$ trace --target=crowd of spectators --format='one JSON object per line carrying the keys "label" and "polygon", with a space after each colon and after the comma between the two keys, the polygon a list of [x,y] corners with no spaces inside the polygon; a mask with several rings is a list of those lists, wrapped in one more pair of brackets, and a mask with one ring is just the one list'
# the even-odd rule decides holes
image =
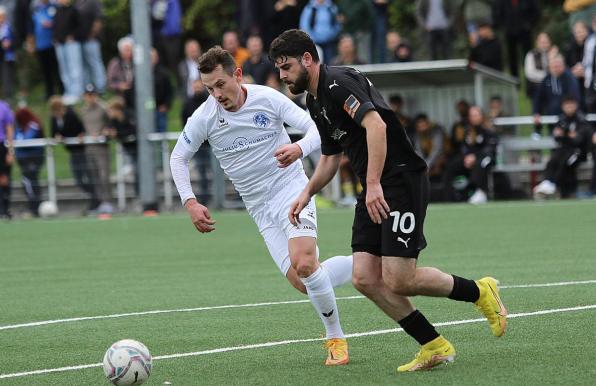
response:
{"label": "crowd of spectators", "polygon": [[[544,182],[537,186],[538,193],[550,193],[554,187],[564,196],[571,196],[576,188],[575,168],[595,146],[596,136],[583,114],[596,112],[596,60],[596,0],[566,0],[563,6],[569,16],[572,39],[568,42],[553,42],[547,33],[536,29],[541,16],[538,0],[415,0],[414,15],[426,43],[416,48],[396,30],[387,30],[390,0],[240,0],[238,29],[224,32],[219,44],[233,54],[247,82],[267,85],[284,91],[267,53],[267,46],[276,35],[289,28],[299,28],[309,33],[317,44],[324,64],[339,65],[449,59],[454,58],[455,24],[463,20],[471,61],[521,78],[532,104],[536,126],[535,135],[553,135],[558,145],[549,164]],[[134,95],[135,72],[133,61],[135,42],[131,36],[123,36],[116,42],[101,41],[104,18],[101,0],[0,0],[0,100],[17,102],[17,70],[20,49],[38,59],[51,117],[47,134],[57,139],[90,137],[115,139],[122,144],[131,165],[136,162],[136,125]],[[473,203],[486,202],[489,169],[495,164],[495,152],[499,136],[513,134],[505,128],[492,125],[493,118],[505,115],[501,98],[495,95],[488,106],[471,106],[463,99],[455,105],[460,118],[456,123],[432,122],[423,111],[410,118],[403,113],[404,100],[400,95],[392,95],[390,102],[416,149],[427,161],[435,200],[467,200]],[[179,128],[208,95],[201,82],[197,61],[203,50],[198,39],[185,37],[182,26],[182,8],[179,0],[150,0],[151,27],[154,47],[151,51],[155,100],[155,128],[164,133],[169,125]],[[109,153],[106,143],[86,144],[67,141],[72,173],[77,185],[89,196],[88,212],[109,214],[113,211]],[[22,103],[15,103],[15,111],[3,101],[0,107],[0,140],[36,138],[43,136],[44,123]],[[39,174],[45,154],[41,148],[20,149],[16,154],[32,214],[36,215],[40,199]],[[201,181],[199,196],[207,201],[209,153],[206,143],[196,157]],[[10,168],[0,168],[0,216],[9,216]],[[351,203],[360,189],[343,162],[342,178],[345,203]],[[561,116],[561,121],[544,132],[540,120],[542,114]],[[115,44],[118,54],[106,62],[102,57],[102,44]],[[168,122],[174,99],[181,99],[180,121]],[[303,103],[301,98],[288,94],[298,105]],[[596,193],[596,183],[592,181],[591,192]],[[0,156],[12,157],[12,150]]]}

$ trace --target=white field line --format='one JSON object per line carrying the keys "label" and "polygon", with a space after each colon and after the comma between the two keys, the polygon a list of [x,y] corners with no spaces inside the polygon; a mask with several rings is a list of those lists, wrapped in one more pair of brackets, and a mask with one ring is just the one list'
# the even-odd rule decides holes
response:
{"label": "white field line", "polygon": [[[191,308],[145,311],[105,315],[77,317],[71,318],[51,320],[0,326],[0,331],[5,330],[42,326],[46,325],[67,323],[92,320],[111,319],[136,316],[176,313],[206,311],[224,309],[249,308],[291,304],[310,303],[307,298],[302,300],[298,300],[271,302],[267,302],[244,304],[238,304],[215,306]],[[499,286],[500,289],[529,288],[564,286],[592,284],[596,284],[596,279],[592,280],[547,283],[529,284],[509,285]],[[346,300],[361,299],[365,297],[360,295],[354,295],[356,296],[338,297],[337,300]]]}
{"label": "white field line", "polygon": [[[319,341],[325,338],[308,338],[306,339],[300,339],[277,341],[246,345],[219,348],[201,351],[155,356],[153,360],[171,359],[207,355],[228,352],[254,349],[292,344]],[[71,366],[49,369],[45,369],[6,374],[0,374],[0,379],[4,379],[61,372],[72,371],[103,366],[102,363],[88,364]],[[522,313],[510,314],[507,318],[514,318],[552,314],[596,309],[596,304],[590,305],[553,309],[549,309]],[[358,337],[380,335],[398,332],[402,332],[403,328],[395,328],[393,329],[376,330],[366,332],[347,334],[346,338],[354,338]],[[485,322],[484,318],[470,319],[435,323],[435,327],[449,326]]]}

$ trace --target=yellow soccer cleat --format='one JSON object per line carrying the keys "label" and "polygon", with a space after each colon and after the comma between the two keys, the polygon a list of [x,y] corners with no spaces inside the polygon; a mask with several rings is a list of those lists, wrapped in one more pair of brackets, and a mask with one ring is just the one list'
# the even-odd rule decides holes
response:
{"label": "yellow soccer cleat", "polygon": [[480,291],[480,295],[478,300],[475,303],[478,309],[484,314],[488,321],[493,334],[498,337],[504,335],[506,327],[508,313],[499,296],[498,281],[491,277],[486,277],[476,281]]}
{"label": "yellow soccer cleat", "polygon": [[446,364],[454,361],[456,353],[452,344],[443,337],[439,336],[433,340],[421,346],[420,351],[415,356],[414,360],[397,368],[397,372],[401,372],[429,370],[440,364]]}
{"label": "yellow soccer cleat", "polygon": [[348,347],[347,340],[343,338],[333,338],[327,340],[324,345],[328,352],[328,356],[325,362],[325,365],[330,366],[344,365],[348,364],[349,360]]}

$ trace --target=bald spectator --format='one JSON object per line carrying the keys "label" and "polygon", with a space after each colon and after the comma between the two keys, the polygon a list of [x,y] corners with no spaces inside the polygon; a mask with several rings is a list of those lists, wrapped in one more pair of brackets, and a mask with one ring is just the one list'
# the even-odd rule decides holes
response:
{"label": "bald spectator", "polygon": [[252,78],[253,83],[262,85],[266,84],[268,77],[276,73],[273,65],[266,55],[263,54],[263,42],[260,36],[256,35],[251,35],[247,41],[247,48],[250,54],[250,58],[246,61],[242,67],[244,76]]}
{"label": "bald spectator", "polygon": [[222,47],[233,55],[235,60],[238,67],[242,68],[245,61],[251,56],[248,50],[240,45],[239,37],[237,32],[233,31],[228,31],[223,34]]}
{"label": "bald spectator", "polygon": [[193,84],[199,78],[198,59],[201,54],[201,47],[198,41],[194,39],[190,39],[186,41],[184,48],[185,57],[178,65],[177,72],[180,91],[180,95],[184,98],[192,97],[194,94],[194,89]]}
{"label": "bald spectator", "polygon": [[564,59],[561,55],[557,55],[550,58],[549,68],[549,72],[536,91],[533,103],[533,111],[536,124],[540,123],[540,114],[553,115],[560,115],[562,112],[561,108],[562,104],[563,96],[567,95],[579,103],[580,99],[579,87],[577,81],[566,67]]}

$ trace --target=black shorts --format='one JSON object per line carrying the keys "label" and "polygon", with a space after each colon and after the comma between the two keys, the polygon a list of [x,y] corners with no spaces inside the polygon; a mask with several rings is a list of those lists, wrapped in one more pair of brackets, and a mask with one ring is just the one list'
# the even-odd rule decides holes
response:
{"label": "black shorts", "polygon": [[378,256],[389,256],[417,258],[421,250],[425,248],[427,244],[423,232],[423,228],[429,197],[429,183],[427,175],[423,170],[419,172],[406,172],[401,175],[399,183],[395,186],[384,188],[384,198],[389,206],[391,215],[380,224],[375,224],[371,219],[366,208],[364,194],[357,202],[352,232],[352,252],[366,252]]}
{"label": "black shorts", "polygon": [[11,165],[6,164],[6,158],[8,153],[8,149],[6,147],[3,142],[0,142],[0,175],[10,175]]}

